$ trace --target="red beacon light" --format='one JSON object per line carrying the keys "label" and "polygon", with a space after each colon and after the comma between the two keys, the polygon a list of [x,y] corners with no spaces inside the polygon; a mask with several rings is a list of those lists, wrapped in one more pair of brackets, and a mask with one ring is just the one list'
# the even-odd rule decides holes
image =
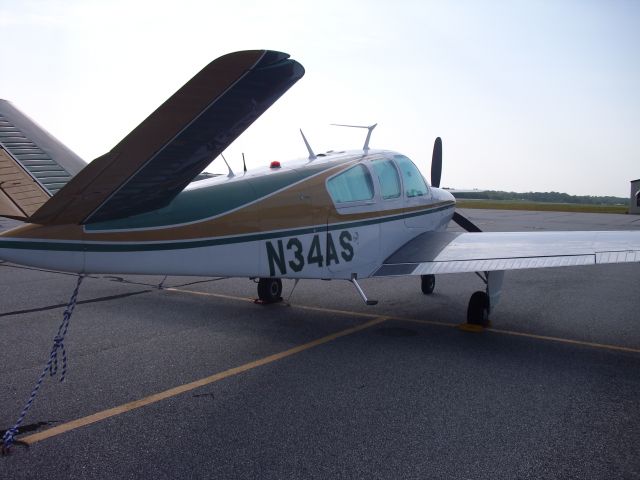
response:
{"label": "red beacon light", "polygon": [[270,164],[270,168],[281,168],[281,165],[279,161],[272,161]]}

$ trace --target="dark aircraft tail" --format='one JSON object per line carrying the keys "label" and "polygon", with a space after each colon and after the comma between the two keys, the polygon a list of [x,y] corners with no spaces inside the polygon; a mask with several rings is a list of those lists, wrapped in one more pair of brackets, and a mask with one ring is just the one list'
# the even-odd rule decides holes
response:
{"label": "dark aircraft tail", "polygon": [[284,53],[264,50],[230,53],[213,61],[190,80],[109,152],[91,162],[50,200],[37,210],[27,221],[44,225],[86,224],[126,217],[155,210],[166,206],[243,132],[304,74],[303,67]]}

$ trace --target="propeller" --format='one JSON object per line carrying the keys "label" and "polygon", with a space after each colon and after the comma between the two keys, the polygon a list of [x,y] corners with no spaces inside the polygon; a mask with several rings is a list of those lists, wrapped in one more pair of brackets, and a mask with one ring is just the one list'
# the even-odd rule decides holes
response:
{"label": "propeller", "polygon": [[[442,141],[440,137],[437,137],[434,143],[431,168],[431,183],[434,187],[439,188],[440,184],[442,169]],[[464,229],[469,232],[481,232],[482,230],[472,222],[458,212],[454,212],[452,219],[455,222]]]}
{"label": "propeller", "polygon": [[469,232],[481,232],[482,230],[472,222],[468,219],[459,213],[458,212],[454,212],[452,219],[461,227]]}
{"label": "propeller", "polygon": [[437,137],[434,144],[432,159],[431,170],[431,184],[436,187],[440,186],[441,175],[442,171],[442,142],[440,137]]}

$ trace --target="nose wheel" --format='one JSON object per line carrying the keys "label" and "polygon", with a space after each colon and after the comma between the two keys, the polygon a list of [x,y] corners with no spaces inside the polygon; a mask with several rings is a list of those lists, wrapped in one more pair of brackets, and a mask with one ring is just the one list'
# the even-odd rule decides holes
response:
{"label": "nose wheel", "polygon": [[260,278],[258,282],[258,298],[261,303],[274,303],[282,301],[282,283],[280,279],[276,278]]}

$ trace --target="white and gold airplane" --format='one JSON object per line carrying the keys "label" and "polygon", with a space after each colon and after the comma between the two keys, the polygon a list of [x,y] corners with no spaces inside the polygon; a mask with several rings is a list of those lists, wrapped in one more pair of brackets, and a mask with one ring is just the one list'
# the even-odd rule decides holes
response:
{"label": "white and gold airplane", "polygon": [[[106,154],[87,164],[3,99],[0,103],[0,215],[26,222],[0,235],[0,258],[6,261],[67,272],[250,277],[258,280],[258,296],[266,303],[280,300],[283,279],[339,279],[351,281],[367,304],[377,303],[367,298],[356,280],[369,277],[421,275],[423,294],[432,293],[437,273],[479,272],[487,288],[473,294],[469,303],[467,322],[485,325],[499,298],[504,270],[627,262],[640,262],[640,232],[620,231],[594,232],[483,232],[455,211],[455,198],[439,187],[442,152],[440,138],[435,141],[430,186],[410,159],[397,152],[369,149],[370,127],[362,151],[315,153],[304,138],[309,156],[300,160],[275,162],[263,169],[193,181],[236,138],[304,74],[303,67],[284,53],[260,50],[231,53],[210,63]],[[445,231],[451,219],[469,233]]]}

